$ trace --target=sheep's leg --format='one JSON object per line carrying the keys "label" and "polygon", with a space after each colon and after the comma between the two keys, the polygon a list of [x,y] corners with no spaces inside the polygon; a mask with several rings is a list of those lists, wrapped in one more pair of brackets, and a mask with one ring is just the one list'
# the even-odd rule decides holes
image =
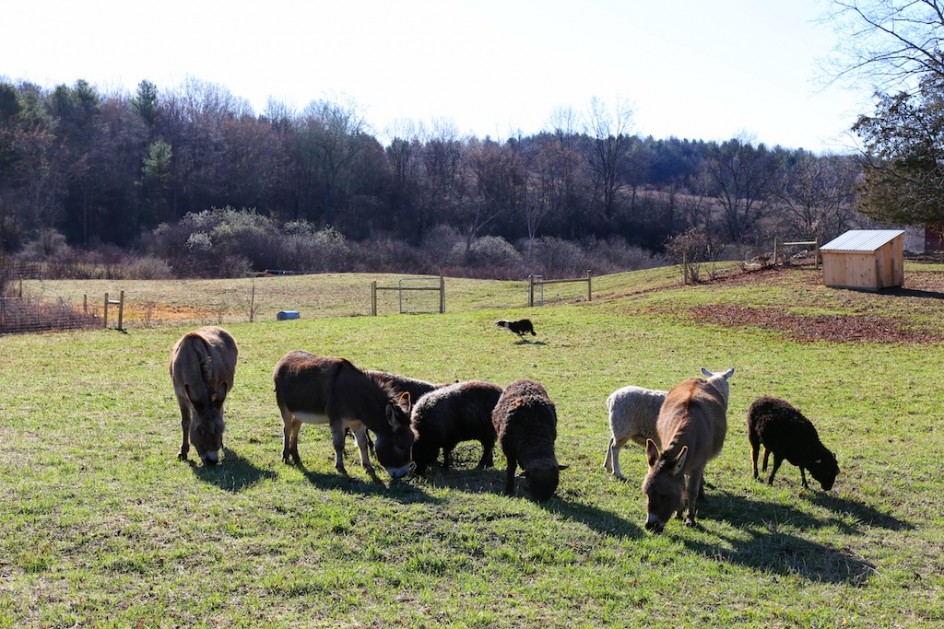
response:
{"label": "sheep's leg", "polygon": [[809,489],[809,488],[805,474],[804,468],[800,465],[800,470],[802,482],[803,487]]}
{"label": "sheep's leg", "polygon": [[628,441],[628,438],[622,439],[617,439],[613,437],[610,442],[607,455],[607,460],[611,462],[611,467],[608,467],[619,480],[625,480],[625,478],[621,471],[619,460],[619,454]]}
{"label": "sheep's leg", "polygon": [[768,461],[770,453],[770,450],[765,447],[764,451],[763,460],[762,471],[766,472],[768,468]]}
{"label": "sheep's leg", "polygon": [[505,484],[505,495],[510,496],[514,494],[515,482],[515,475],[517,467],[517,460],[513,457],[509,457],[506,453],[507,462],[507,466]]}
{"label": "sheep's leg", "polygon": [[615,439],[612,436],[607,445],[605,459],[604,464],[604,468],[608,471],[613,472],[612,461],[612,450]]}
{"label": "sheep's leg", "polygon": [[484,450],[476,469],[483,469],[487,467],[494,467],[494,462],[493,452],[494,450],[494,443],[491,443],[487,440],[480,441]]}
{"label": "sheep's leg", "polygon": [[768,480],[768,485],[772,485],[775,476],[784,459],[775,453],[774,457],[774,461],[772,470]]}
{"label": "sheep's leg", "polygon": [[189,439],[189,431],[191,422],[190,407],[188,402],[178,396],[178,403],[181,415],[181,421],[182,437],[181,446],[178,455],[178,459],[182,461],[186,460],[190,448]]}
{"label": "sheep's leg", "polygon": [[756,480],[758,477],[758,466],[759,444],[755,443],[754,439],[750,439],[752,468],[753,478]]}

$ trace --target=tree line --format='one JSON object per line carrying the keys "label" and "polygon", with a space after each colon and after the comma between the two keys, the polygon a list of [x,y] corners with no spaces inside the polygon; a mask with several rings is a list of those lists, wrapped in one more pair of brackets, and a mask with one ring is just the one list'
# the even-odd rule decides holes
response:
{"label": "tree line", "polygon": [[848,155],[818,155],[799,148],[768,147],[739,136],[723,142],[639,136],[631,132],[631,110],[624,104],[592,101],[584,114],[559,109],[544,132],[500,140],[463,136],[446,120],[428,124],[404,122],[377,139],[355,103],[318,100],[299,112],[272,101],[261,114],[217,84],[191,79],[176,89],[166,90],[143,80],[133,93],[102,93],[84,80],[47,90],[31,83],[0,82],[0,248],[9,255],[48,254],[59,245],[88,250],[106,246],[170,256],[178,246],[211,247],[196,230],[180,236],[189,224],[199,231],[199,214],[223,209],[251,212],[275,235],[319,234],[320,242],[396,242],[412,248],[440,246],[444,240],[468,260],[486,238],[494,249],[505,242],[526,258],[544,238],[573,243],[615,242],[658,255],[677,236],[695,231],[719,248],[767,242],[775,233],[803,239],[830,239],[855,222],[855,183],[862,171],[858,159]]}

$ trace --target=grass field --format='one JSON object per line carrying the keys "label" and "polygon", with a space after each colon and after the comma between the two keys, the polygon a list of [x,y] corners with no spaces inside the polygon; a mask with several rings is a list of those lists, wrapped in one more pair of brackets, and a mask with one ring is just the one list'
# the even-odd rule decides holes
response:
{"label": "grass field", "polygon": [[[684,288],[670,268],[594,279],[595,300],[526,310],[520,284],[446,280],[453,288],[445,315],[324,316],[277,323],[269,310],[253,323],[223,320],[241,345],[235,387],[227,403],[226,447],[222,464],[211,468],[176,461],[180,421],[165,364],[172,344],[190,325],[0,337],[0,626],[222,626],[585,627],[669,624],[683,626],[940,626],[944,621],[944,451],[942,365],[944,268],[908,265],[905,291],[877,294],[826,289],[812,270],[796,270]],[[380,368],[435,381],[480,378],[504,385],[524,376],[543,382],[559,410],[558,458],[569,465],[554,500],[538,505],[522,486],[514,498],[501,495],[504,459],[496,452],[496,469],[475,471],[479,444],[460,445],[456,470],[433,468],[427,480],[370,480],[349,442],[346,479],[335,473],[328,429],[305,425],[300,436],[301,469],[281,463],[281,424],[272,391],[271,367],[293,348],[347,357],[363,368]],[[707,468],[708,487],[696,530],[671,521],[661,536],[646,533],[640,483],[646,467],[642,449],[630,444],[620,458],[628,483],[609,477],[602,465],[609,435],[604,400],[611,391],[628,383],[663,389],[698,373],[701,365],[717,371],[734,366],[725,450]],[[772,487],[752,479],[744,419],[747,407],[759,395],[783,396],[812,419],[844,470],[832,492],[801,488],[798,469],[785,463]],[[154,303],[188,303],[194,283],[150,283]],[[531,317],[539,334],[526,343],[492,325],[495,318]],[[800,337],[781,314],[815,332],[831,327],[849,333]],[[367,285],[374,277],[335,277],[338,292]],[[305,277],[264,279],[293,286],[302,304]],[[717,312],[766,313],[768,319],[727,320]],[[327,280],[318,286],[327,302],[333,299]]]}

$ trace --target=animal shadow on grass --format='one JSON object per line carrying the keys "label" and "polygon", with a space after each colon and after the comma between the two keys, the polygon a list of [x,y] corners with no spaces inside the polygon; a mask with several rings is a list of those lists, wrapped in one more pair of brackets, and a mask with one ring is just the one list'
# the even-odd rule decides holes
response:
{"label": "animal shadow on grass", "polygon": [[[320,489],[327,491],[340,491],[345,493],[369,496],[382,496],[394,499],[406,504],[414,503],[434,504],[440,502],[405,479],[386,479],[382,477],[383,472],[371,471],[364,471],[360,465],[347,464],[349,476],[345,476],[339,473],[332,467],[330,472],[322,472],[307,468],[303,462],[296,466],[310,483]],[[363,478],[363,474],[367,474],[367,478]]]}
{"label": "animal shadow on grass", "polygon": [[[876,567],[848,550],[835,548],[811,541],[782,530],[781,524],[789,524],[792,528],[809,529],[832,525],[832,519],[822,520],[788,505],[761,501],[755,497],[747,498],[725,492],[711,492],[699,510],[699,529],[715,539],[697,539],[681,530],[681,522],[677,529],[666,527],[666,532],[678,536],[685,546],[705,556],[785,576],[798,576],[812,582],[861,585],[876,572]],[[726,521],[747,535],[727,536],[712,531],[712,522]]]}
{"label": "animal shadow on grass", "polygon": [[234,450],[223,447],[224,456],[220,464],[209,466],[202,466],[188,459],[191,469],[196,477],[204,482],[215,485],[224,490],[236,493],[254,485],[264,479],[271,479],[277,477],[274,472],[257,467],[248,460],[242,457]]}
{"label": "animal shadow on grass", "polygon": [[560,495],[559,489],[557,494],[545,503],[537,503],[549,512],[583,524],[601,535],[620,538],[626,537],[633,538],[642,538],[646,532],[639,526],[614,513],[583,502],[572,501]]}
{"label": "animal shadow on grass", "polygon": [[[837,513],[844,513],[852,515],[858,523],[890,530],[913,530],[916,526],[869,506],[856,501],[840,497],[828,492],[815,492],[811,493],[803,492],[802,497],[808,502]],[[849,526],[842,518],[836,518],[833,523],[847,533],[856,533],[855,526]]]}

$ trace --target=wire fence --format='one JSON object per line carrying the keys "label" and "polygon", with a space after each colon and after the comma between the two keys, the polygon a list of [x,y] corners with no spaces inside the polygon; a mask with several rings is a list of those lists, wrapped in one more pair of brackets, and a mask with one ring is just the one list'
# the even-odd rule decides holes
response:
{"label": "wire fence", "polygon": [[0,334],[27,333],[93,328],[102,326],[101,320],[94,314],[82,311],[64,303],[35,303],[15,297],[13,298],[0,298]]}

